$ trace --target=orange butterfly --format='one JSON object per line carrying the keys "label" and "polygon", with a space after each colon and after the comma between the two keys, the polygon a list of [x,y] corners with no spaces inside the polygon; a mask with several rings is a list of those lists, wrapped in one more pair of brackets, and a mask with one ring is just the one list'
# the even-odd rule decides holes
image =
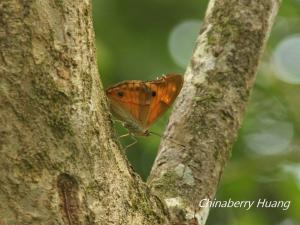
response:
{"label": "orange butterfly", "polygon": [[183,77],[180,75],[172,74],[168,74],[156,80],[150,81],[144,81],[134,80],[124,81],[106,89],[106,95],[107,95],[112,113],[119,119],[124,122],[124,127],[128,129],[129,133],[138,136],[147,136],[151,133],[147,130],[172,104],[178,95],[183,85]]}

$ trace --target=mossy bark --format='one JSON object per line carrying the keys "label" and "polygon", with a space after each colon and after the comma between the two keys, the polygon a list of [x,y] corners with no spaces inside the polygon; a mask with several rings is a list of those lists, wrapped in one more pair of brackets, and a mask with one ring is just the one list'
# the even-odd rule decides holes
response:
{"label": "mossy bark", "polygon": [[[223,170],[238,132],[255,78],[258,63],[269,35],[280,1],[274,0],[211,0],[207,10],[203,27],[200,33],[189,65],[185,74],[185,81],[183,89],[174,106],[174,110],[165,133],[166,139],[161,143],[160,150],[148,181],[153,191],[167,203],[173,223],[182,225],[195,223],[204,224],[208,214],[209,208],[199,207],[199,201],[205,198],[213,199]],[[170,137],[186,147],[169,142]]]}
{"label": "mossy bark", "polygon": [[[229,0],[212,0],[207,13],[204,27],[198,39],[192,59],[185,76],[185,84],[167,128],[166,134],[186,146],[185,148],[168,141],[164,140],[149,181],[151,188],[160,198],[152,194],[150,190],[131,169],[114,136],[106,102],[97,70],[95,55],[94,36],[91,17],[91,3],[87,0],[54,0],[36,1],[1,0],[0,5],[0,151],[0,224],[102,224],[152,224],[169,224],[169,211],[174,224],[203,224],[208,211],[197,207],[200,199],[206,197],[213,198],[219,180],[241,121],[255,75],[256,68],[279,4],[276,0],[245,1]],[[166,202],[170,210],[167,212],[162,202]]]}
{"label": "mossy bark", "polygon": [[66,224],[70,225],[85,224],[150,224],[168,224],[168,216],[158,198],[150,194],[149,189],[131,169],[123,153],[115,141],[104,94],[97,70],[95,55],[95,43],[91,17],[91,2],[87,0],[50,0],[36,1],[1,0],[0,5],[0,152],[0,224]]}

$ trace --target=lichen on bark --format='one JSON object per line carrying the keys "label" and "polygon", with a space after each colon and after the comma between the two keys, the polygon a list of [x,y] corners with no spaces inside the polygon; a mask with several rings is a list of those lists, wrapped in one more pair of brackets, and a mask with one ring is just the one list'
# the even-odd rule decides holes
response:
{"label": "lichen on bark", "polygon": [[[165,134],[167,138],[171,137],[187,147],[177,146],[164,139],[160,146],[160,150],[148,181],[153,191],[166,200],[175,199],[182,203],[169,207],[172,219],[180,224],[189,224],[191,220],[190,215],[194,213],[194,218],[197,218],[199,224],[204,224],[209,210],[198,207],[199,201],[204,198],[213,199],[222,173],[241,124],[247,102],[255,79],[256,69],[276,15],[280,2],[276,0],[245,1],[231,0],[210,0],[206,14],[203,27],[198,37],[192,58],[185,74],[185,81],[182,92],[175,103],[174,112],[171,116]],[[186,185],[182,178],[169,180],[170,174],[176,174],[176,168],[181,164],[186,168],[190,168],[195,185]]]}

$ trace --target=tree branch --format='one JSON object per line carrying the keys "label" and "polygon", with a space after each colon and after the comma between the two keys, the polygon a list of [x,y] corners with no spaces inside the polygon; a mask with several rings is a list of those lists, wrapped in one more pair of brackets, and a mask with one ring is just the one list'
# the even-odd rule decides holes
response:
{"label": "tree branch", "polygon": [[258,63],[269,35],[276,14],[280,4],[280,0],[211,0],[208,7],[203,28],[200,33],[189,65],[185,74],[185,81],[183,89],[175,104],[165,135],[186,146],[184,148],[169,141],[165,137],[160,146],[160,150],[148,180],[152,190],[160,196],[166,203],[170,211],[173,224],[193,224],[197,222],[204,225],[209,211],[209,207],[199,208],[200,200],[206,198],[213,199],[222,173],[241,124],[245,109],[255,78]]}

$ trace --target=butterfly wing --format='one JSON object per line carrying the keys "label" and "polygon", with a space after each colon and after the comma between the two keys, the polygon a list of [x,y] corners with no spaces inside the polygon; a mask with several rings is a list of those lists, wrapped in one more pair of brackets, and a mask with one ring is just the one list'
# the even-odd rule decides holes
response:
{"label": "butterfly wing", "polygon": [[143,121],[145,121],[148,114],[149,114],[149,110],[152,99],[151,91],[144,82],[140,81],[125,81],[111,87],[106,90],[106,95],[108,96],[112,113],[118,118],[123,121],[127,123],[132,127],[137,128],[134,130],[143,130]]}
{"label": "butterfly wing", "polygon": [[111,110],[116,117],[125,122],[130,129],[132,133],[143,134],[170,106],[172,104],[182,88],[183,80],[182,75],[167,75],[155,81],[125,81],[111,87],[106,90],[106,94],[109,99]]}
{"label": "butterfly wing", "polygon": [[148,86],[152,91],[153,98],[150,104],[148,114],[143,126],[148,128],[149,127],[172,105],[179,93],[182,87],[183,83],[183,78],[181,75],[177,75],[173,74],[175,75],[167,75],[156,81],[148,82],[147,84]]}

